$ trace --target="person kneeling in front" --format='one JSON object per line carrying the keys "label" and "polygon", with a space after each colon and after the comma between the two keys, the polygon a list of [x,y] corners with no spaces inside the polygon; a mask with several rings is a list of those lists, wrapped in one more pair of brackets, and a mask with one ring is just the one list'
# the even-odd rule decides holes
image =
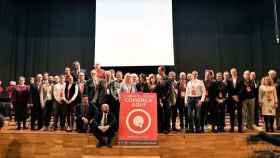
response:
{"label": "person kneeling in front", "polygon": [[110,111],[109,106],[108,104],[102,104],[100,113],[98,115],[96,120],[94,120],[92,125],[93,133],[97,139],[98,141],[97,145],[95,146],[98,147],[98,148],[103,146],[112,147],[111,142],[111,141],[114,136],[116,129],[116,119],[112,112]]}

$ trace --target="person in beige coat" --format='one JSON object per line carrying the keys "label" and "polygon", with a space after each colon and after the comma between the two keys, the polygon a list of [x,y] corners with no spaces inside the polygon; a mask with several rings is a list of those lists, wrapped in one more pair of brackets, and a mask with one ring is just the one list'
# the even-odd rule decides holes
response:
{"label": "person in beige coat", "polygon": [[276,89],[271,78],[267,76],[262,79],[262,84],[259,89],[259,105],[260,105],[262,110],[262,114],[264,118],[266,131],[269,132],[274,132],[273,126],[276,113],[276,109],[278,105],[278,102]]}

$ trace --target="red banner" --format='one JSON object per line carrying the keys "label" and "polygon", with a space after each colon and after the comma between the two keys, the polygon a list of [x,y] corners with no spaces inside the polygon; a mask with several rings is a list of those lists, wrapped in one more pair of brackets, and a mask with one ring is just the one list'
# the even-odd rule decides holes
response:
{"label": "red banner", "polygon": [[120,103],[120,110],[119,125],[118,138],[121,142],[125,141],[130,142],[128,141],[135,142],[157,142],[157,97],[155,93],[136,93],[128,94],[124,93],[126,94],[121,94]]}

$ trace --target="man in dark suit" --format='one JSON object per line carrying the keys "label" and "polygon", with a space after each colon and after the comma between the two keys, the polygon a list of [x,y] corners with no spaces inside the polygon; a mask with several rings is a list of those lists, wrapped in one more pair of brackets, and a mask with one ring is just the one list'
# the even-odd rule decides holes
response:
{"label": "man in dark suit", "polygon": [[165,73],[165,68],[162,66],[161,65],[158,69],[158,74],[157,76],[158,78],[156,92],[157,90],[158,106],[158,128],[160,133],[163,132],[167,135],[170,131],[170,125],[171,107],[171,101],[170,99],[172,87],[172,83],[168,78]]}
{"label": "man in dark suit", "polygon": [[119,107],[118,101],[119,101],[118,91],[117,87],[116,82],[115,80],[112,80],[112,75],[110,71],[105,71],[105,79],[100,79],[98,90],[98,100],[97,98],[98,105],[107,104],[109,104],[111,111],[113,112],[117,119],[118,119]]}
{"label": "man in dark suit", "polygon": [[93,105],[97,107],[98,91],[99,83],[99,79],[97,78],[97,74],[96,70],[92,70],[91,73],[91,79],[86,82],[86,87],[88,99],[89,104]]}
{"label": "man in dark suit", "polygon": [[258,80],[256,78],[256,74],[255,72],[251,72],[250,75],[250,79],[255,86],[255,90],[254,88],[256,98],[255,99],[255,122],[256,126],[260,126],[259,125],[260,109],[258,99],[258,93],[260,84]]}
{"label": "man in dark suit", "polygon": [[102,104],[100,113],[98,115],[96,119],[96,120],[93,121],[92,125],[93,133],[97,139],[98,141],[97,145],[95,146],[98,147],[98,148],[103,146],[112,147],[111,142],[111,141],[115,134],[116,128],[116,119],[113,113],[111,111],[110,113],[109,105],[107,104]]}
{"label": "man in dark suit", "polygon": [[32,103],[31,112],[31,130],[35,130],[35,122],[38,121],[38,129],[39,131],[42,127],[42,110],[40,100],[40,87],[42,83],[42,75],[40,74],[39,73],[36,77],[36,81],[35,83],[30,85],[30,98]]}
{"label": "man in dark suit", "polygon": [[235,113],[236,108],[237,109],[238,115],[238,132],[241,133],[243,132],[242,125],[242,106],[240,98],[241,91],[242,79],[238,77],[237,69],[235,68],[233,68],[230,70],[231,74],[231,79],[229,79],[227,85],[229,96],[229,103],[230,119],[231,127],[230,132],[234,132]]}

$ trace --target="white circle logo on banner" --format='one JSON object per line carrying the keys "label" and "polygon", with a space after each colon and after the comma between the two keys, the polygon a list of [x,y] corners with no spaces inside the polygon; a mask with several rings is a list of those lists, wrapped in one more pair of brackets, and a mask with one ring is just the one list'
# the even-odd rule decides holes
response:
{"label": "white circle logo on banner", "polygon": [[[126,124],[129,131],[135,134],[142,134],[146,132],[151,126],[151,118],[150,114],[146,111],[142,109],[135,109],[131,111],[130,111],[127,116],[126,119]],[[133,125],[136,127],[140,128],[140,130],[133,129],[130,124],[129,121],[132,119]],[[139,114],[144,114],[147,118],[147,120],[142,116]],[[135,116],[132,115],[136,113],[140,113]],[[144,122],[147,121],[147,123]],[[146,123],[146,128],[145,126]],[[131,118],[132,116],[133,118]]]}

